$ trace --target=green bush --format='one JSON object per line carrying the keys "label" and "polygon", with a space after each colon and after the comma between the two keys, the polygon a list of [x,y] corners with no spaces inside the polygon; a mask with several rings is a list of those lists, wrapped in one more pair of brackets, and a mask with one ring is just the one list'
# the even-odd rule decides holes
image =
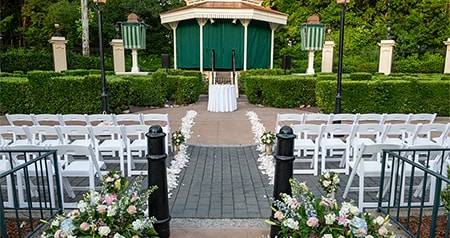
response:
{"label": "green bush", "polygon": [[439,73],[443,71],[444,65],[445,60],[443,55],[439,53],[434,53],[428,52],[420,56],[417,52],[405,58],[398,57],[394,57],[392,67],[392,71],[397,73]]}
{"label": "green bush", "polygon": [[129,81],[130,81],[129,98],[130,96],[130,104],[136,106],[161,106],[165,103],[166,99],[166,95],[163,80],[152,75],[141,76],[131,75],[126,76],[121,77]]}
{"label": "green bush", "polygon": [[53,70],[53,57],[51,51],[48,49],[43,49],[31,48],[27,49],[23,48],[9,48],[7,51],[1,54],[1,63],[2,71],[9,72],[26,72],[34,70]]}
{"label": "green bush", "polygon": [[22,113],[31,113],[30,96],[28,79],[24,77],[25,78],[13,77],[0,77],[0,114],[11,113],[9,114]]}
{"label": "green bush", "polygon": [[337,75],[335,74],[318,74],[316,77],[316,78],[318,81],[321,80],[325,80],[336,81],[337,79]]}
{"label": "green bush", "polygon": [[350,74],[350,79],[353,80],[357,81],[366,80],[372,80],[372,74],[370,73],[360,72],[356,72],[358,73],[354,73]]}
{"label": "green bush", "polygon": [[198,101],[200,95],[202,91],[202,87],[203,85],[202,80],[197,77],[191,76],[168,76],[168,78],[170,78],[174,77],[177,82],[177,90],[175,96],[175,102],[180,105],[184,105],[193,103]]}

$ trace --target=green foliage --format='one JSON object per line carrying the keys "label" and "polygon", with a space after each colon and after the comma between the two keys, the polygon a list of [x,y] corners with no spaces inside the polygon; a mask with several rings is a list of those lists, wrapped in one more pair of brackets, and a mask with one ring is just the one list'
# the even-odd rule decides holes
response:
{"label": "green foliage", "polygon": [[172,77],[176,78],[177,84],[177,90],[175,96],[175,102],[180,105],[184,105],[193,103],[197,101],[198,101],[200,95],[202,91],[202,87],[203,85],[202,80],[197,77],[191,76],[168,76],[168,79]]}
{"label": "green foliage", "polygon": [[355,73],[350,74],[350,79],[353,80],[372,80],[372,75],[371,73],[357,72]]}
{"label": "green foliage", "polygon": [[137,76],[130,75],[122,77],[130,82],[129,96],[130,98],[130,104],[136,106],[159,106],[163,105],[166,100],[166,96],[165,92],[164,83],[160,78],[154,77],[151,75],[141,76]]}
{"label": "green foliage", "polygon": [[393,62],[392,69],[393,72],[404,73],[435,73],[442,72],[444,67],[444,63],[445,61],[444,56],[438,53],[433,53],[427,52],[422,56],[416,53],[409,56],[405,58],[396,57]]}
{"label": "green foliage", "polygon": [[336,81],[337,79],[337,75],[335,74],[318,74],[316,77],[316,78],[318,81],[321,80],[325,80]]}
{"label": "green foliage", "polygon": [[23,77],[24,78],[14,77],[0,77],[0,113],[11,113],[9,114],[18,113],[30,113],[30,107],[31,107],[29,98],[30,98],[29,86],[27,78]]}
{"label": "green foliage", "polygon": [[31,48],[27,49],[21,48],[9,48],[6,52],[1,54],[1,63],[2,71],[11,72],[18,71],[27,72],[33,70],[53,70],[53,60],[52,53],[47,49],[43,49]]}

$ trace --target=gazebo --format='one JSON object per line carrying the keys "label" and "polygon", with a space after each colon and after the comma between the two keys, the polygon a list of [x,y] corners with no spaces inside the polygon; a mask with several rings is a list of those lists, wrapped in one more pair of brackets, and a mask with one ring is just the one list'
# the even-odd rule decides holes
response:
{"label": "gazebo", "polygon": [[173,30],[173,46],[174,68],[189,69],[197,69],[201,71],[226,71],[245,70],[255,68],[273,68],[274,40],[274,32],[287,23],[287,14],[266,8],[261,6],[262,0],[185,0],[186,6],[160,13],[161,23],[167,28]]}

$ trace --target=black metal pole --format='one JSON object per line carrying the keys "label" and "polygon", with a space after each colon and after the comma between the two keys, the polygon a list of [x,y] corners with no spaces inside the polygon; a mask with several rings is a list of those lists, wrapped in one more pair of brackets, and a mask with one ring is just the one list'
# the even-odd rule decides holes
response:
{"label": "black metal pole", "polygon": [[97,2],[96,6],[98,14],[98,21],[99,41],[100,62],[101,72],[102,93],[101,95],[102,101],[102,109],[103,113],[108,113],[108,101],[107,97],[106,80],[105,72],[104,57],[103,35],[102,28],[102,11],[99,7]]}
{"label": "black metal pole", "polygon": [[[273,198],[277,200],[281,200],[280,193],[285,193],[291,195],[292,192],[289,180],[293,177],[293,161],[295,160],[294,151],[294,142],[295,136],[291,127],[287,126],[283,126],[277,134],[277,148],[275,158],[275,162],[274,187]],[[270,231],[270,237],[276,237],[279,231],[280,227],[272,224]],[[270,219],[273,222],[278,223],[277,219],[274,218],[274,213],[273,210]]]}
{"label": "black metal pole", "polygon": [[146,157],[148,161],[148,186],[151,187],[156,185],[157,189],[149,196],[149,215],[155,217],[157,221],[154,225],[156,232],[158,232],[158,237],[165,238],[170,236],[170,223],[171,217],[169,211],[168,193],[166,165],[166,161],[167,155],[165,151],[165,141],[164,139],[166,135],[160,125],[154,125],[149,128],[149,132],[146,133],[147,141],[147,149],[148,153]]}
{"label": "black metal pole", "polygon": [[341,94],[342,74],[342,64],[344,36],[344,21],[345,17],[346,3],[344,3],[340,15],[340,38],[338,56],[338,70],[337,89],[335,107],[334,113],[338,115],[341,111]]}

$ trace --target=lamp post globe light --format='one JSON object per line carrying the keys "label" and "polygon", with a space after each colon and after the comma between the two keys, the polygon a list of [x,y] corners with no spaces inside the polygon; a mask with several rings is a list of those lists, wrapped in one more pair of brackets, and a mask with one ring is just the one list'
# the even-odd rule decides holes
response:
{"label": "lamp post globe light", "polygon": [[341,94],[342,74],[342,61],[343,51],[344,31],[344,26],[345,12],[347,5],[350,1],[351,0],[337,0],[337,4],[343,6],[340,15],[340,39],[339,43],[338,62],[338,74],[337,89],[335,107],[334,113],[338,115],[341,111]]}
{"label": "lamp post globe light", "polygon": [[106,0],[93,0],[94,3],[98,14],[98,22],[99,42],[100,64],[101,72],[102,94],[101,93],[102,103],[102,112],[104,113],[108,113],[108,102],[106,86],[105,70],[104,59],[104,49],[103,42],[102,21],[102,11],[100,7],[99,8],[100,3],[101,5],[106,4]]}

